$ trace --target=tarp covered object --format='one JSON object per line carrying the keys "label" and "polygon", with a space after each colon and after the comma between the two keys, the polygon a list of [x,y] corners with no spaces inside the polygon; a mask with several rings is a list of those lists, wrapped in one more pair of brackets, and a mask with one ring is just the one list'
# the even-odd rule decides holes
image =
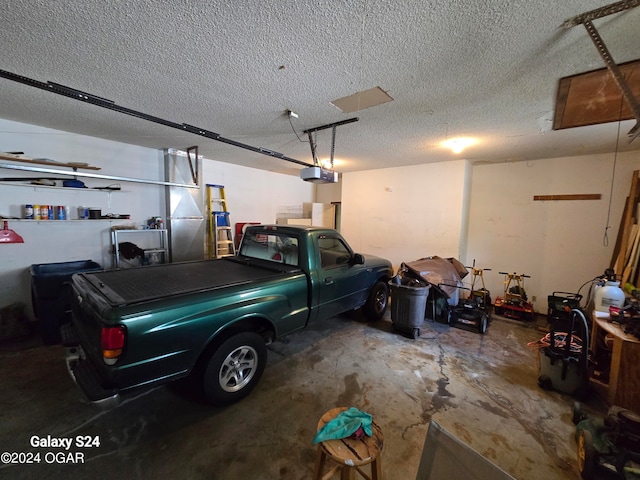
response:
{"label": "tarp covered object", "polygon": [[464,265],[454,258],[444,258],[436,256],[422,258],[409,262],[404,262],[402,265],[406,267],[409,275],[422,279],[432,285],[438,286],[449,298],[456,294],[457,290],[456,286],[460,286],[462,277],[463,278],[469,273]]}

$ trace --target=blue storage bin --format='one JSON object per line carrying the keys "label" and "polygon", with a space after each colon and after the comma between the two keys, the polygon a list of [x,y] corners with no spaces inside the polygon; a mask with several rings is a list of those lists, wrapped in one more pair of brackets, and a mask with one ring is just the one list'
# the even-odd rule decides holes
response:
{"label": "blue storage bin", "polygon": [[40,324],[41,333],[45,344],[53,344],[60,343],[59,326],[69,320],[67,313],[70,309],[72,296],[72,291],[70,282],[73,274],[84,272],[102,271],[104,269],[99,264],[91,260],[52,263],[46,264],[34,264],[30,266],[31,282],[31,294],[33,311]]}

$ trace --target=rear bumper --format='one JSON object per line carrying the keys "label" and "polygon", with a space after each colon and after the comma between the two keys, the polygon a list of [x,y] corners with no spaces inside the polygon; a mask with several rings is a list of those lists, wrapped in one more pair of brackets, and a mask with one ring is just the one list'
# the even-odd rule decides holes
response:
{"label": "rear bumper", "polygon": [[86,356],[80,344],[76,329],[72,322],[61,326],[62,343],[66,350],[66,363],[68,372],[76,384],[90,402],[103,408],[111,408],[120,404],[120,396],[117,389],[108,385],[93,364]]}

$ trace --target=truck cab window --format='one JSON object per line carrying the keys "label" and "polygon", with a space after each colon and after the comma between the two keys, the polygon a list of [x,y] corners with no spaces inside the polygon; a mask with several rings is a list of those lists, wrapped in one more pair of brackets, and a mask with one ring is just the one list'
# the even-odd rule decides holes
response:
{"label": "truck cab window", "polygon": [[249,234],[244,236],[240,250],[238,255],[266,260],[278,263],[283,263],[287,265],[298,266],[298,239],[292,236],[271,234]]}
{"label": "truck cab window", "polygon": [[318,240],[321,262],[321,267],[324,269],[334,268],[343,265],[348,264],[351,257],[351,252],[341,240],[333,237],[321,236]]}

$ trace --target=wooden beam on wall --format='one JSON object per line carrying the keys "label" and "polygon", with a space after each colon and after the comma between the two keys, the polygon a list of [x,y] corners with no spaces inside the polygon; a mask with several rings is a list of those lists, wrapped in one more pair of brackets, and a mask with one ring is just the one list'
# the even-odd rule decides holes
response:
{"label": "wooden beam on wall", "polygon": [[602,196],[601,194],[563,194],[561,195],[535,195],[533,198],[534,201],[546,201],[569,200],[600,200]]}

